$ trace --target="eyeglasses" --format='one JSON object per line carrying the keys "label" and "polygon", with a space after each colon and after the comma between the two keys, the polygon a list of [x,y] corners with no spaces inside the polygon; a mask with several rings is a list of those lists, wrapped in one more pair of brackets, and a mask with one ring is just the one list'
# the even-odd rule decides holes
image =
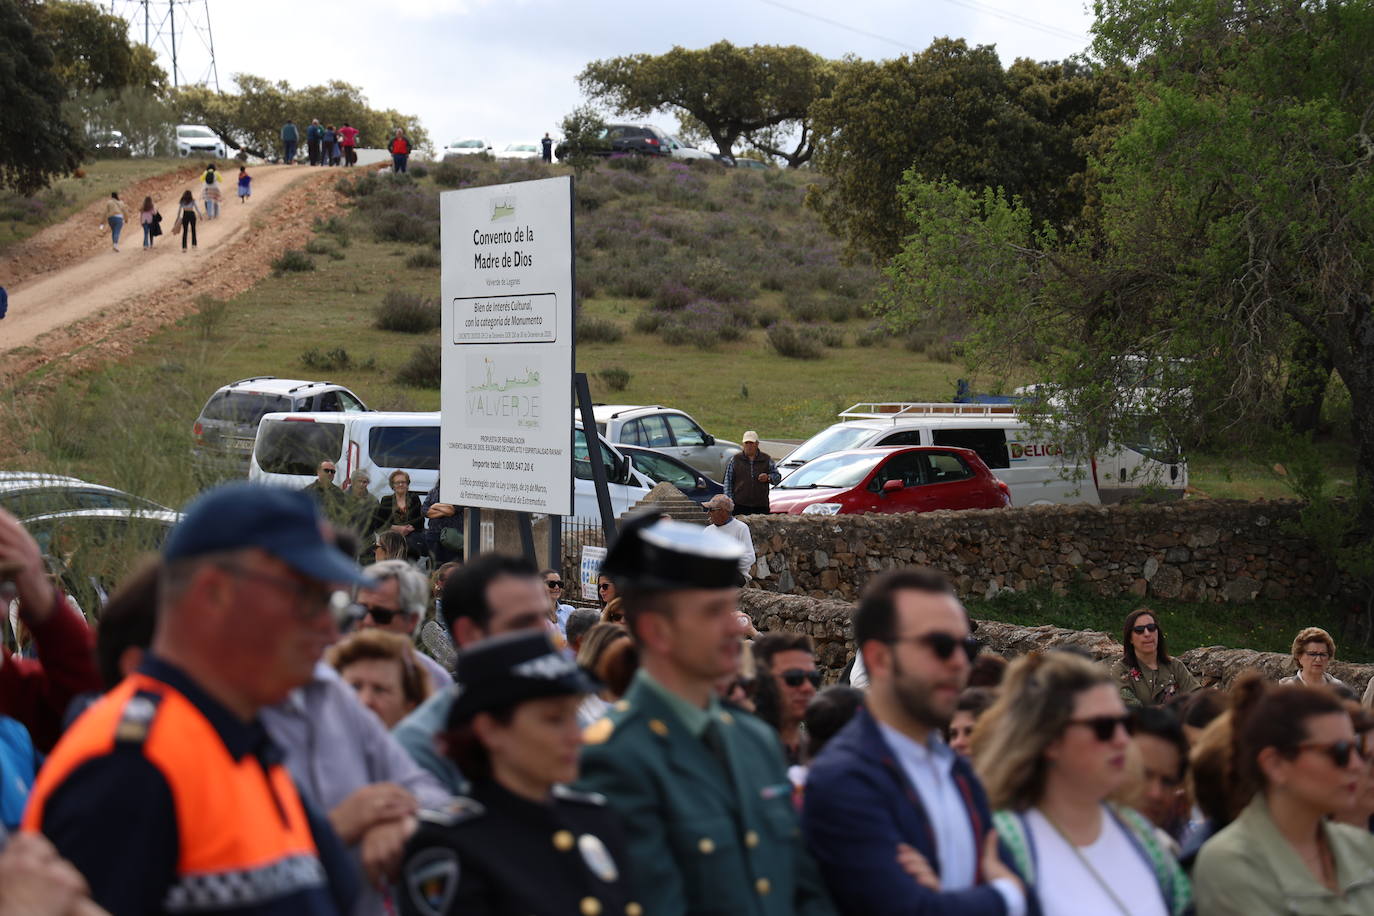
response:
{"label": "eyeglasses", "polygon": [[1065,725],[1082,725],[1091,729],[1096,739],[1100,742],[1110,741],[1115,735],[1118,727],[1124,728],[1128,736],[1134,734],[1134,721],[1128,714],[1119,716],[1100,716],[1073,720],[1069,720]]}
{"label": "eyeglasses", "polygon": [[241,578],[254,580],[278,587],[290,593],[301,604],[307,618],[313,618],[322,610],[342,603],[336,599],[340,594],[346,599],[347,595],[329,588],[327,584],[318,581],[297,579],[249,569],[233,563],[217,563],[216,566]]}
{"label": "eyeglasses", "polygon": [[959,638],[943,632],[934,632],[918,636],[894,637],[890,643],[912,642],[924,645],[941,661],[947,661],[952,657],[956,649],[961,648],[971,663],[981,651],[982,643],[974,637]]}
{"label": "eyeglasses", "polygon": [[1303,652],[1305,656],[1314,660],[1325,660],[1331,657],[1328,652]]}
{"label": "eyeglasses", "polygon": [[805,681],[810,681],[813,687],[819,687],[822,677],[821,673],[814,669],[808,669],[791,669],[781,672],[780,676],[785,685],[791,688],[800,688]]}
{"label": "eyeglasses", "polygon": [[559,589],[563,588],[563,582],[559,580],[546,580],[547,587],[551,589]]}
{"label": "eyeglasses", "polygon": [[1352,755],[1359,756],[1360,752],[1358,745],[1354,742],[1342,740],[1328,744],[1312,743],[1304,743],[1297,746],[1299,751],[1306,750],[1316,751],[1328,757],[1333,764],[1338,768],[1344,769],[1349,765]]}
{"label": "eyeglasses", "polygon": [[1137,625],[1132,627],[1132,631],[1137,635],[1142,635],[1146,633],[1155,633],[1159,628],[1155,622],[1143,625]]}
{"label": "eyeglasses", "polygon": [[608,583],[599,583],[597,587],[598,591],[603,591],[607,590],[612,586]]}

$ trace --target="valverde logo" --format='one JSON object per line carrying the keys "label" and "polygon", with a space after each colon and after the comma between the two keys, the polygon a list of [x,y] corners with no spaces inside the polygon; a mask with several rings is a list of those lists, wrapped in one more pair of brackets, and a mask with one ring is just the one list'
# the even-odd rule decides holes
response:
{"label": "valverde logo", "polygon": [[1024,461],[1030,458],[1058,456],[1063,454],[1062,446],[1057,443],[1026,443],[1010,442],[1009,447],[1011,461]]}
{"label": "valverde logo", "polygon": [[501,197],[496,197],[489,199],[490,211],[490,220],[494,222],[515,216],[516,210],[516,198],[514,194]]}

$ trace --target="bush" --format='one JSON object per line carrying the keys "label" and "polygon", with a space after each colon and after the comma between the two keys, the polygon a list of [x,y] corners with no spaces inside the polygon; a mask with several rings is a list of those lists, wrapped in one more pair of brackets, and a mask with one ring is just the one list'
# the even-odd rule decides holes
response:
{"label": "bush", "polygon": [[611,168],[621,169],[636,174],[645,174],[652,168],[651,157],[637,154],[618,155],[618,154],[610,156],[607,163]]}
{"label": "bush", "polygon": [[300,362],[307,368],[318,371],[327,372],[355,369],[360,370],[375,370],[376,362],[374,357],[369,357],[364,361],[356,363],[344,347],[339,347],[322,353],[318,348],[312,348],[303,352],[300,356]]}
{"label": "bush", "polygon": [[584,343],[612,343],[620,341],[624,335],[624,331],[619,325],[612,321],[591,316],[579,315],[576,324],[577,341]]}
{"label": "bush", "polygon": [[329,239],[316,237],[309,240],[306,244],[305,251],[312,254],[321,255],[330,255],[338,250],[337,245]]}
{"label": "bush", "polygon": [[278,275],[287,272],[299,272],[312,271],[316,269],[315,261],[304,251],[297,249],[288,249],[279,257],[271,262],[271,266]]}
{"label": "bush", "polygon": [[410,268],[421,269],[428,269],[439,268],[441,265],[441,258],[438,252],[431,250],[422,250],[414,253],[409,256],[406,261],[406,266]]}
{"label": "bush", "polygon": [[656,333],[668,320],[668,315],[662,312],[650,309],[640,312],[631,324],[634,330],[641,333]]}
{"label": "bush", "polygon": [[422,163],[418,164],[407,163],[407,173],[417,180],[425,179],[429,174],[429,168]]}
{"label": "bush", "polygon": [[406,364],[398,371],[395,378],[399,384],[409,387],[439,389],[442,381],[442,358],[441,347],[438,342],[429,342],[417,345]]}
{"label": "bush", "polygon": [[593,298],[597,292],[596,279],[589,269],[584,269],[583,265],[579,264],[576,273],[575,285],[577,297],[581,300]]}
{"label": "bush", "polygon": [[618,392],[626,389],[632,378],[632,373],[620,367],[609,367],[597,373],[598,377],[609,390]]}
{"label": "bush", "polygon": [[696,298],[695,292],[687,286],[674,280],[667,280],[660,286],[651,307],[660,311],[676,311],[686,307]]}
{"label": "bush", "polygon": [[823,345],[814,334],[808,334],[805,330],[789,324],[778,324],[767,330],[767,341],[778,354],[786,358],[801,359],[820,359],[823,355]]}
{"label": "bush", "polygon": [[680,311],[666,314],[659,312],[645,313],[661,315],[662,319],[657,329],[665,343],[672,345],[690,344],[701,349],[712,349],[717,343],[734,341],[742,339],[751,317],[731,304],[704,299],[697,299]]}
{"label": "bush", "polygon": [[322,220],[317,216],[312,223],[312,230],[318,235],[328,235],[341,248],[347,248],[351,243],[351,234],[346,221],[338,216],[333,216],[326,220]]}
{"label": "bush", "polygon": [[661,269],[645,268],[617,271],[609,278],[606,284],[607,291],[614,295],[643,299],[652,297],[658,289]]}
{"label": "bush", "polygon": [[941,336],[940,331],[930,328],[914,328],[905,335],[902,342],[904,347],[911,352],[924,353],[938,342]]}
{"label": "bush", "polygon": [[812,322],[822,319],[826,313],[826,305],[821,299],[812,293],[804,292],[797,292],[787,297],[786,304],[786,309],[793,319],[802,322]]}
{"label": "bush", "polygon": [[710,257],[698,260],[685,279],[685,284],[700,294],[718,301],[727,301],[751,299],[753,291],[749,285],[738,278],[732,269],[718,258]]}
{"label": "bush", "polygon": [[218,336],[219,331],[228,315],[229,309],[229,304],[226,300],[213,298],[207,295],[197,297],[197,309],[190,317],[190,322],[197,332],[197,336],[203,341],[208,341]]}
{"label": "bush", "polygon": [[424,333],[438,329],[442,325],[441,310],[438,300],[424,298],[418,294],[396,290],[387,292],[375,313],[374,325],[377,329],[407,333]]}
{"label": "bush", "polygon": [[856,334],[854,340],[856,346],[863,347],[886,347],[891,335],[885,328],[879,325],[871,325]]}
{"label": "bush", "polygon": [[432,222],[417,214],[400,210],[392,210],[372,217],[372,228],[377,240],[424,245],[429,244],[437,237],[438,229],[437,218]]}
{"label": "bush", "polygon": [[435,164],[431,173],[434,183],[442,187],[453,188],[467,187],[475,184],[478,178],[478,173],[476,169],[453,160],[446,160]]}

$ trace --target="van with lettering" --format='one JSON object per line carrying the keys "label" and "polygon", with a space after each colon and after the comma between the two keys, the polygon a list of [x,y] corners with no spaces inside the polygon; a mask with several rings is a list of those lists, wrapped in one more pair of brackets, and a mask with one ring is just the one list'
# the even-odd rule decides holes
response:
{"label": "van with lettering", "polygon": [[816,457],[840,450],[878,446],[937,446],[969,448],[977,453],[997,478],[1009,485],[1013,506],[1061,504],[1107,504],[1135,498],[1169,499],[1182,497],[1188,483],[1187,462],[1176,450],[1151,442],[1111,445],[1092,458],[1070,456],[1051,431],[1033,428],[1018,412],[1015,404],[985,404],[888,402],[856,404],[839,415],[843,420],[812,437],[778,463],[784,476]]}
{"label": "van with lettering", "polygon": [[[411,492],[427,493],[439,478],[440,434],[440,412],[373,412],[354,414],[270,413],[261,419],[250,462],[249,479],[301,490],[315,481],[319,463],[331,459],[337,468],[334,483],[342,488],[358,469],[369,475],[369,492],[378,499],[391,492],[387,479],[394,470],[405,470],[409,476]],[[652,483],[602,438],[603,460],[608,470],[612,509],[617,516],[648,494]],[[574,432],[573,461],[574,516],[593,522],[599,516],[586,440],[579,428]]]}

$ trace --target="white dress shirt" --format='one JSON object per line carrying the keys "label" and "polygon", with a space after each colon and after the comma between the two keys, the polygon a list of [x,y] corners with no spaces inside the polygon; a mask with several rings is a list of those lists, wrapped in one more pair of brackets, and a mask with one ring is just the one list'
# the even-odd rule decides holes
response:
{"label": "white dress shirt", "polygon": [[739,542],[746,552],[739,560],[740,573],[748,577],[756,559],[756,554],[752,539],[751,531],[747,525],[736,518],[732,518],[723,525],[714,526],[716,531],[729,536]]}
{"label": "white dress shirt", "polygon": [[[953,771],[956,755],[937,732],[932,731],[924,745],[878,720],[880,731],[921,801],[935,839],[941,888],[948,891],[963,890],[974,886],[977,878],[980,852],[963,795],[954,779]],[[1025,893],[1011,880],[1003,878],[989,883],[1003,897],[1009,916],[1024,916],[1026,909]]]}

